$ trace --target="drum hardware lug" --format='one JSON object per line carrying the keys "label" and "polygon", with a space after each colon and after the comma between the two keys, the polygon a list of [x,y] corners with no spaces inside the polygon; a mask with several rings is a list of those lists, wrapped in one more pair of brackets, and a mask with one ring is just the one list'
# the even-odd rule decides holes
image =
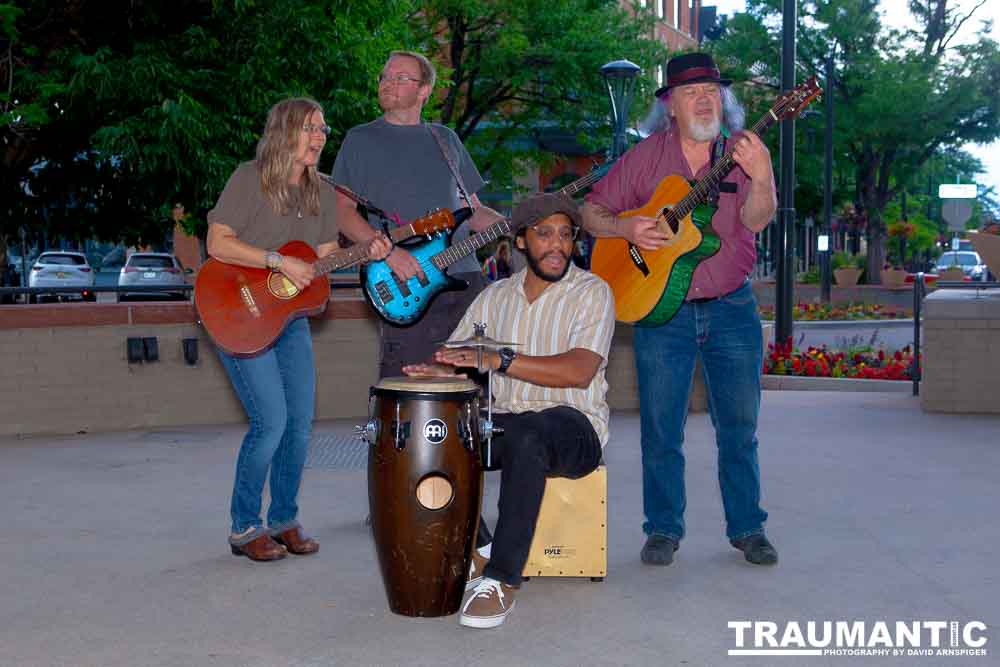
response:
{"label": "drum hardware lug", "polygon": [[396,450],[400,451],[404,449],[406,445],[406,440],[408,440],[410,436],[411,425],[409,421],[400,423],[400,422],[394,420],[391,425],[391,430],[394,435],[394,445]]}
{"label": "drum hardware lug", "polygon": [[392,423],[391,429],[394,435],[394,446],[398,452],[405,448],[406,441],[410,436],[410,421],[402,422],[400,416],[400,404],[397,402],[395,406],[395,419]]}
{"label": "drum hardware lug", "polygon": [[356,437],[372,445],[376,443],[378,439],[378,419],[369,419],[365,425],[355,425],[355,433]]}

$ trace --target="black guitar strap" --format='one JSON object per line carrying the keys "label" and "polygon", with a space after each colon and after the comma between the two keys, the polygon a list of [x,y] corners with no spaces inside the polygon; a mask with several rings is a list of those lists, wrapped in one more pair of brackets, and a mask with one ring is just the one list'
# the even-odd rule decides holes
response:
{"label": "black guitar strap", "polygon": [[[714,167],[717,161],[723,157],[725,153],[725,148],[726,138],[721,132],[714,142],[710,158],[710,169]],[[712,206],[717,208],[721,185],[722,186],[726,185],[721,183],[713,188],[709,191],[707,202]]]}

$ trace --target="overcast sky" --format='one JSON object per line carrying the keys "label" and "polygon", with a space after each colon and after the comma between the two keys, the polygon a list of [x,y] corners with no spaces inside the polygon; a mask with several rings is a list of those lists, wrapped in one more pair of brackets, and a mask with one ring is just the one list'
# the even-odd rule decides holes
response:
{"label": "overcast sky", "polygon": [[[969,144],[965,148],[981,160],[986,171],[978,175],[976,180],[980,183],[993,186],[1000,194],[1000,141],[987,145]],[[980,27],[979,19],[992,19],[994,23],[990,36],[995,40],[1000,41],[1000,0],[990,0],[977,10],[972,21],[963,26],[962,40],[969,42],[974,41],[974,34]],[[915,27],[916,23],[909,11],[907,0],[880,0],[880,6],[889,24],[901,27],[909,26]],[[745,10],[745,0],[703,0],[704,5],[714,5],[718,7],[718,14],[728,14]],[[975,0],[958,0],[960,8],[971,8],[976,4]]]}

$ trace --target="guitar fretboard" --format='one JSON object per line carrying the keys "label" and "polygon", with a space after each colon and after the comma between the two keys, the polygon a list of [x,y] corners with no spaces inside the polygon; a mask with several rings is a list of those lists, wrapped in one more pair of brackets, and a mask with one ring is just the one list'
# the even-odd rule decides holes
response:
{"label": "guitar fretboard", "polygon": [[[367,255],[368,244],[356,244],[348,248],[337,250],[324,257],[314,261],[314,267],[317,274],[323,274],[354,265],[364,261]],[[413,224],[393,228],[389,235],[394,243],[407,239],[415,235]]]}
{"label": "guitar fretboard", "polygon": [[437,268],[442,271],[464,257],[507,234],[513,229],[508,219],[503,219],[479,233],[472,235],[463,241],[452,245],[432,257],[432,261]]}
{"label": "guitar fretboard", "polygon": [[[509,220],[505,219],[492,225],[482,232],[472,235],[462,242],[455,244],[433,256],[431,261],[439,270],[443,270],[473,252],[511,232],[513,228]],[[596,183],[604,174],[604,170],[596,170],[558,190],[559,194],[572,196]]]}

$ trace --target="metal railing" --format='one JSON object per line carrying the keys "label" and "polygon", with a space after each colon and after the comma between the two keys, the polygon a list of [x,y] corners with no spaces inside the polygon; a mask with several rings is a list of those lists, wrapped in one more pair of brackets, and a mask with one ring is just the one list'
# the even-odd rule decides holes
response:
{"label": "metal railing", "polygon": [[[921,349],[922,302],[928,292],[925,283],[925,276],[924,272],[918,272],[915,276],[913,283],[914,358],[914,367],[911,372],[913,383],[913,396],[919,396],[919,384],[922,376]],[[934,285],[936,289],[951,289],[980,290],[1000,288],[1000,282],[995,281],[989,282],[967,281],[943,281],[937,280]]]}
{"label": "metal railing", "polygon": [[[0,287],[0,297],[10,295],[15,297],[20,295],[35,296],[73,295],[105,293],[150,294],[176,293],[181,292],[190,293],[194,288],[194,284],[163,284],[161,285],[147,285],[127,286],[109,285],[65,287]],[[356,280],[346,281],[342,280],[331,280],[331,289],[358,289],[362,285]]]}

